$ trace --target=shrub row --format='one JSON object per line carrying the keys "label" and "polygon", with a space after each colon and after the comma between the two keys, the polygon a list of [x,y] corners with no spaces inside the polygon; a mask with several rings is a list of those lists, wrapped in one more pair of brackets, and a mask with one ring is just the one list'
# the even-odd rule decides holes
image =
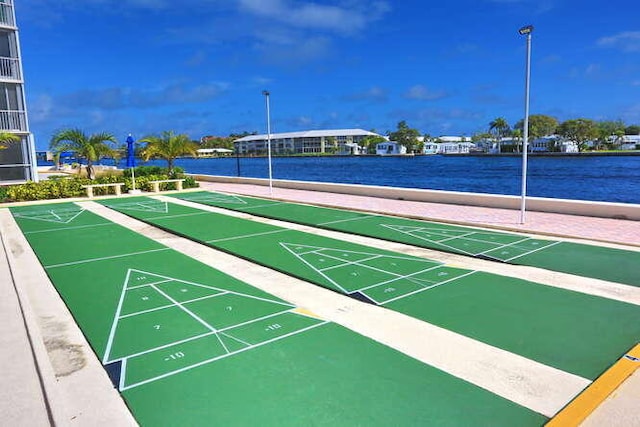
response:
{"label": "shrub row", "polygon": [[[37,183],[33,182],[17,185],[0,187],[0,202],[11,202],[80,197],[86,196],[86,189],[82,188],[82,185],[124,182],[123,191],[127,191],[133,188],[131,176],[106,175],[93,180],[75,177],[54,177]],[[149,181],[169,179],[165,169],[159,168],[161,173],[157,174],[142,174],[138,176],[138,167],[135,171],[135,180],[136,188],[145,191],[152,191],[152,185]],[[178,174],[176,178],[184,178],[183,188],[198,188],[197,182],[191,177]],[[93,189],[95,195],[113,194],[113,188],[102,188],[98,187]],[[161,190],[172,190],[176,188],[175,183],[163,183],[159,185]]]}

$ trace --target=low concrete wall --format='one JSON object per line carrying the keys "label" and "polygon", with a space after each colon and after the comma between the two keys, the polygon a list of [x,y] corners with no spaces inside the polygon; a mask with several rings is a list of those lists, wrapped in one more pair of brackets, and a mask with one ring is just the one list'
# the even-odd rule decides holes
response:
{"label": "low concrete wall", "polygon": [[[521,201],[520,196],[515,196],[475,193],[376,186],[284,180],[273,180],[273,187],[356,195],[401,200],[497,208],[519,210]],[[534,211],[631,220],[640,220],[640,204],[632,204],[588,201],[531,197],[526,197],[526,211]],[[259,185],[268,186],[268,179],[203,175],[193,174],[194,179],[201,181]]]}

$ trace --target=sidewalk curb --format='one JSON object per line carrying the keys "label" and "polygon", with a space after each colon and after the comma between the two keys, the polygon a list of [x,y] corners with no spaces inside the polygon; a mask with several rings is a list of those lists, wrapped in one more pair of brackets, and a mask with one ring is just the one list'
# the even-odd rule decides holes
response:
{"label": "sidewalk curb", "polygon": [[[7,257],[23,311],[24,318],[39,372],[45,398],[53,425],[65,426],[70,425],[137,425],[121,397],[112,384],[98,359],[78,327],[69,311],[50,281],[44,269],[35,255],[23,234],[19,230],[9,211],[2,209],[0,213],[0,229],[7,245]],[[61,369],[61,364],[66,363],[67,349],[71,349],[85,362],[76,369]],[[47,343],[51,345],[52,349],[47,349]]]}

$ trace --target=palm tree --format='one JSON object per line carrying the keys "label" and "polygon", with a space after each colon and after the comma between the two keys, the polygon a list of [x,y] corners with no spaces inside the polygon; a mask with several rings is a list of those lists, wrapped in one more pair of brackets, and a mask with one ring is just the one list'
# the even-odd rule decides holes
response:
{"label": "palm tree", "polygon": [[9,132],[4,131],[0,131],[0,149],[4,149],[8,147],[5,144],[9,143],[18,142],[22,139],[17,135]]}
{"label": "palm tree", "polygon": [[[89,179],[95,179],[95,172],[93,167],[93,163],[103,157],[116,157],[117,153],[111,147],[107,142],[116,143],[116,139],[112,134],[104,132],[88,135],[78,128],[72,129],[65,129],[54,134],[50,142],[50,149],[56,153],[64,151],[73,151],[75,155],[81,159],[86,159],[87,163],[86,168]],[[79,172],[82,170],[80,165]]]}
{"label": "palm tree", "polygon": [[523,137],[521,129],[514,128],[511,132],[511,136],[515,141],[516,150],[519,154],[523,141]]}
{"label": "palm tree", "polygon": [[503,137],[509,133],[510,127],[506,120],[502,117],[498,117],[489,123],[489,132],[494,134],[497,141],[498,153],[500,152],[500,142]]}
{"label": "palm tree", "polygon": [[141,151],[141,155],[146,162],[151,158],[161,158],[166,160],[168,165],[167,167],[169,175],[173,175],[174,161],[177,158],[184,155],[191,155],[196,156],[198,145],[191,141],[187,135],[183,134],[176,135],[173,131],[164,131],[160,137],[155,135],[147,136],[139,140],[139,142],[147,143],[147,146]]}

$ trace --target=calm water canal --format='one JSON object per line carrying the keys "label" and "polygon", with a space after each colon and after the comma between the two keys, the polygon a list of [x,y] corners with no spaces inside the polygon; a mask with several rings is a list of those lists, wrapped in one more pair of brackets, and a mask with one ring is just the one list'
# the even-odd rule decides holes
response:
{"label": "calm water canal", "polygon": [[[464,157],[435,155],[431,156],[403,157],[290,157],[272,159],[274,179],[282,179],[375,185],[513,195],[519,195],[521,190],[521,157],[485,156]],[[529,157],[528,168],[528,196],[633,203],[640,203],[640,156],[582,156],[578,157]],[[267,158],[232,158],[178,159],[175,163],[189,173],[264,178],[268,177]],[[166,165],[163,161],[155,160],[146,164]]]}

